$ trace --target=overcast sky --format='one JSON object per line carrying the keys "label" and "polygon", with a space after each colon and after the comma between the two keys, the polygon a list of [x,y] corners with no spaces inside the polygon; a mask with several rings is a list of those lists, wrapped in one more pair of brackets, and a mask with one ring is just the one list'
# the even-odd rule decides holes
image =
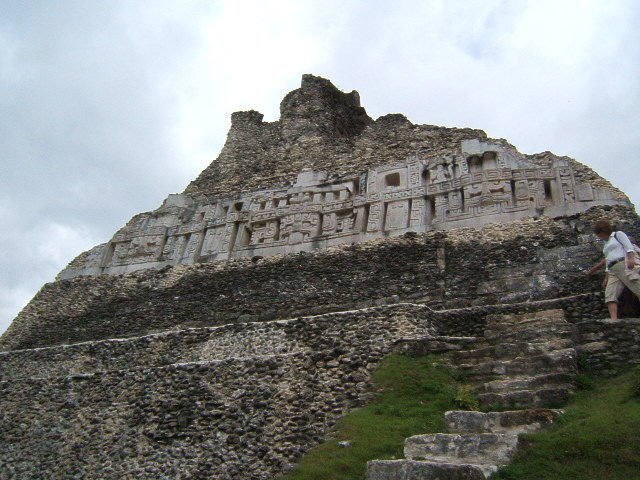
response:
{"label": "overcast sky", "polygon": [[220,152],[234,111],[257,109],[270,121],[277,120],[280,99],[299,85],[303,72],[324,76],[344,91],[358,90],[370,117],[403,112],[413,123],[484,129],[491,137],[506,138],[524,154],[548,150],[583,161],[628,194],[636,206],[640,205],[640,2],[629,0],[442,1],[364,0],[273,1],[77,0],[3,0],[0,4],[0,215],[3,231],[0,246],[0,333],[45,282],[49,282],[77,254],[109,239],[135,213],[156,209],[169,193],[181,192]]}

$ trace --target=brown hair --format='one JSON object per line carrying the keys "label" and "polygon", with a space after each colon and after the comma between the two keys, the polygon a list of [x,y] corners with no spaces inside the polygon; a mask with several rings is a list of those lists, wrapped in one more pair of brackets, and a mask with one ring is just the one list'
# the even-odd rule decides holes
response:
{"label": "brown hair", "polygon": [[597,234],[603,233],[609,235],[612,233],[612,228],[611,223],[607,220],[603,219],[595,222],[593,226],[594,229],[594,233]]}

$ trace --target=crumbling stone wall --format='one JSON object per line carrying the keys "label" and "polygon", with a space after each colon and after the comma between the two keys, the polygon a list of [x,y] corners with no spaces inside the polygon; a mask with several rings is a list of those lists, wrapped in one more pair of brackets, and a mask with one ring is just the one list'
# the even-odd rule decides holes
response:
{"label": "crumbling stone wall", "polygon": [[229,358],[243,358],[276,354],[310,353],[338,348],[371,348],[392,343],[399,338],[433,333],[435,312],[423,305],[400,304],[353,311],[267,322],[232,324],[217,327],[171,331],[124,340],[106,340],[43,348],[0,352],[0,380],[31,377],[44,378],[102,371],[127,369],[134,365],[139,368],[146,367],[156,367],[179,363],[207,362]]}
{"label": "crumbling stone wall", "polygon": [[400,338],[409,338],[417,335],[482,336],[488,316],[499,314],[527,314],[549,309],[561,309],[569,322],[575,322],[605,318],[606,314],[602,294],[596,293],[553,299],[511,304],[481,306],[437,311],[421,304],[397,304],[315,316],[273,321],[243,323],[166,332],[127,339],[114,339],[40,348],[0,352],[0,380],[10,380],[14,378],[44,378],[102,371],[126,369],[134,365],[139,368],[257,356],[272,354],[289,354],[333,349],[356,345],[360,347],[391,343]]}
{"label": "crumbling stone wall", "polygon": [[627,369],[632,365],[640,365],[640,319],[625,319],[617,321],[611,321],[604,315],[601,319],[582,321],[576,324],[577,332],[576,340],[579,364],[584,371],[592,373],[609,375],[618,373]]}
{"label": "crumbling stone wall", "polygon": [[0,348],[6,350],[99,339],[135,336],[177,328],[210,326],[248,320],[258,321],[366,307],[379,303],[405,301],[424,303],[436,309],[537,300],[600,291],[601,278],[586,278],[583,270],[601,258],[601,252],[588,231],[593,219],[607,216],[617,219],[631,234],[640,232],[640,222],[631,210],[618,207],[610,209],[593,209],[583,215],[555,220],[546,218],[525,220],[506,225],[490,225],[481,230],[465,229],[448,232],[435,232],[337,248],[324,252],[263,259],[256,262],[240,260],[223,265],[207,264],[154,271],[142,271],[120,276],[81,277],[47,284],[17,318],[0,341]]}
{"label": "crumbling stone wall", "polygon": [[424,314],[430,312],[426,306],[398,305],[275,322],[231,325],[214,329],[188,330],[126,340],[98,342],[4,353],[0,361],[2,366],[0,429],[0,478],[167,478],[268,479],[283,471],[311,447],[321,441],[338,418],[371,397],[370,374],[398,339],[435,334],[435,328]]}
{"label": "crumbling stone wall", "polygon": [[[402,304],[281,321],[236,324],[215,328],[192,329],[123,340],[112,340],[2,353],[0,360],[0,397],[3,406],[0,415],[0,478],[172,478],[267,479],[276,476],[298,460],[310,448],[321,441],[340,416],[371,398],[370,375],[382,357],[407,342],[427,348],[413,353],[427,354],[443,342],[429,340],[482,334],[488,315],[523,314],[559,308],[572,319],[596,318],[602,298],[594,293],[572,297],[513,304],[473,307],[436,312],[423,305]],[[640,362],[638,319],[619,322],[591,320],[578,322],[576,340],[582,363],[597,371],[611,372],[615,367]]]}
{"label": "crumbling stone wall", "polygon": [[310,355],[302,353],[200,363],[179,364],[157,368],[135,369],[44,379],[21,379],[0,383],[0,395],[3,407],[0,417],[0,478],[171,478],[264,479],[271,478],[295,461],[311,446],[320,442],[328,427],[349,409],[361,403],[369,375],[379,355],[369,352],[341,355],[337,352],[318,351]]}

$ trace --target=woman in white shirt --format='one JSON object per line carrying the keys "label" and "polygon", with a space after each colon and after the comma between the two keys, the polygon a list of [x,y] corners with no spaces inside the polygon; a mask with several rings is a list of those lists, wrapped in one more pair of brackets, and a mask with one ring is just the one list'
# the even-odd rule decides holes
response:
{"label": "woman in white shirt", "polygon": [[637,263],[637,255],[634,247],[625,233],[621,231],[613,231],[610,222],[606,220],[599,220],[594,225],[594,232],[597,237],[605,242],[603,249],[604,259],[586,272],[590,276],[605,265],[607,274],[605,280],[605,299],[611,319],[618,320],[618,298],[625,286],[640,299],[640,267]]}

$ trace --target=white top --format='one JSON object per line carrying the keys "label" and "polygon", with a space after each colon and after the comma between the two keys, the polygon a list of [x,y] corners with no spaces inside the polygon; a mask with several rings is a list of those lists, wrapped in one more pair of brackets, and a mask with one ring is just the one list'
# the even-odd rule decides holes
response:
{"label": "white top", "polygon": [[627,257],[625,253],[634,252],[634,248],[625,233],[621,231],[617,231],[612,233],[606,243],[604,244],[603,251],[607,264],[612,261]]}

